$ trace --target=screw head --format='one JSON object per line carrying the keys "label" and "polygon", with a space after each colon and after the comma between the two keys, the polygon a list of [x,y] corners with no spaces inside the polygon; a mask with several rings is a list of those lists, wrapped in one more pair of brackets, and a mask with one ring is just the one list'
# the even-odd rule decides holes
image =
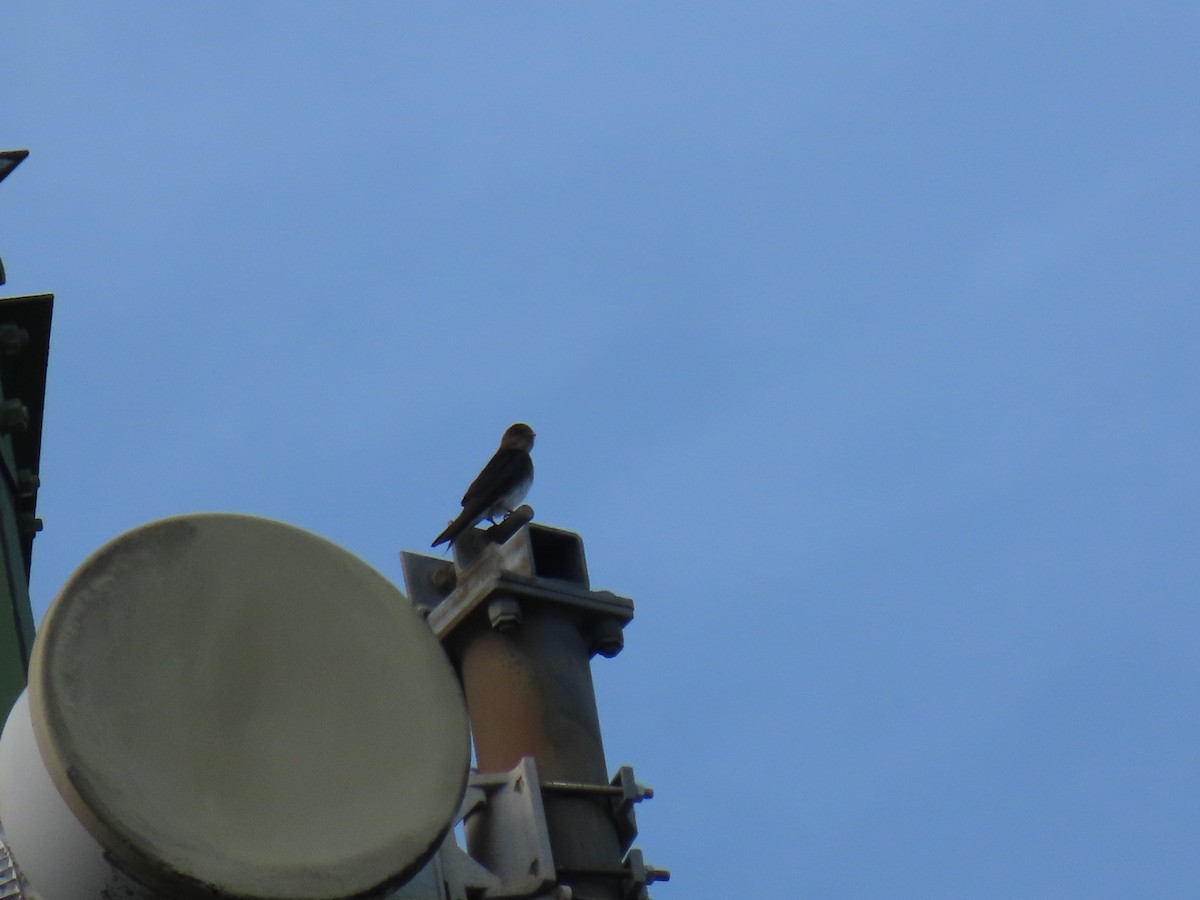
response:
{"label": "screw head", "polygon": [[607,658],[614,658],[624,647],[623,627],[619,620],[612,618],[603,620],[595,626],[592,635],[592,641],[593,651]]}
{"label": "screw head", "polygon": [[498,597],[491,600],[488,604],[488,612],[489,620],[493,628],[500,633],[504,633],[512,631],[519,627],[522,621],[522,614],[520,605],[516,599],[511,597]]}

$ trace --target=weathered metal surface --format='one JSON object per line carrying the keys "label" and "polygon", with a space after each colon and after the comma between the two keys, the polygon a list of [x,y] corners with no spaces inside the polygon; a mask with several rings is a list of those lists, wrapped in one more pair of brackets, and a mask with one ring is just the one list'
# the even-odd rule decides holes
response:
{"label": "weathered metal surface", "polygon": [[541,786],[543,793],[561,793],[585,796],[589,795],[608,798],[611,804],[611,813],[618,833],[621,853],[627,852],[638,832],[634,806],[644,800],[653,798],[654,793],[652,789],[636,782],[632,767],[622,766],[609,784],[597,784],[578,782],[559,782],[543,780]]}
{"label": "weathered metal surface", "polygon": [[501,881],[488,890],[486,896],[490,898],[535,896],[554,887],[557,882],[554,859],[539,787],[538,769],[534,759],[526,757],[508,772],[475,774],[471,780],[471,787],[480,790],[480,802],[467,812],[465,822],[473,857],[486,860],[488,870]]}
{"label": "weathered metal surface", "polygon": [[572,890],[558,885],[540,791],[536,763],[526,757],[511,771],[500,773],[473,773],[456,822],[471,821],[479,843],[486,846],[490,869],[458,847],[453,834],[448,835],[435,858],[412,880],[390,896],[387,900],[572,900]]}
{"label": "weathered metal surface", "polygon": [[434,608],[429,617],[430,625],[439,637],[445,639],[461,626],[482,602],[494,595],[501,594],[544,604],[570,608],[588,618],[611,618],[622,627],[633,618],[633,601],[607,591],[592,591],[561,582],[549,583],[544,579],[503,571],[482,564],[459,574],[458,586],[447,599]]}
{"label": "weathered metal surface", "polygon": [[[421,603],[436,600],[427,620],[459,669],[470,719],[480,773],[509,773],[526,757],[534,758],[544,781],[605,786],[608,778],[590,666],[591,656],[604,650],[608,656],[620,649],[620,631],[633,617],[633,601],[610,592],[591,590],[581,538],[573,533],[536,524],[522,529],[504,545],[493,544],[479,528],[460,536],[454,546],[455,574],[452,591],[438,599],[439,588],[452,582],[435,562],[418,562],[406,554],[405,569],[411,595]],[[592,877],[588,872],[613,870],[622,866],[623,840],[609,794],[551,791],[543,795],[546,825],[556,865],[582,874],[567,881],[591,900],[616,900],[623,897],[621,883],[609,877]],[[491,870],[501,845],[485,811],[472,818],[467,830],[471,856]]]}

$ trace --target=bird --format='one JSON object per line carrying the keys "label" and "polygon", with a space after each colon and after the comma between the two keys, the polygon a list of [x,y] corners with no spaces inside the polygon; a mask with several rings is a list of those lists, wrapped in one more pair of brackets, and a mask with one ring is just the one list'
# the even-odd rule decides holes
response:
{"label": "bird", "polygon": [[469,487],[462,499],[463,510],[432,543],[433,548],[447,541],[452,543],[463,533],[484,519],[494,524],[497,516],[510,513],[525,496],[532,484],[534,471],[530,451],[534,445],[535,433],[526,423],[515,423],[505,431],[497,451]]}

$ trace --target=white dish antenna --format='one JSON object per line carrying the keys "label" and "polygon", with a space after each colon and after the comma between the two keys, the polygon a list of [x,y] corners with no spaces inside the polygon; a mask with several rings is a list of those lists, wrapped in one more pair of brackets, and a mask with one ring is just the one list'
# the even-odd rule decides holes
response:
{"label": "white dish antenna", "polygon": [[[468,723],[458,681],[439,643],[399,590],[360,559],[315,535],[278,522],[240,515],[200,513],[158,521],[129,532],[100,549],[73,575],[46,615],[33,650],[27,703],[17,704],[0,745],[0,813],[8,843],[33,888],[50,900],[70,900],[95,894],[58,895],[50,883],[64,877],[66,847],[46,848],[53,815],[39,809],[65,805],[116,865],[166,897],[211,896],[305,900],[363,895],[407,880],[430,858],[451,826],[463,796],[469,765]],[[28,797],[39,777],[22,777],[21,770],[41,765],[60,797],[38,802]]]}

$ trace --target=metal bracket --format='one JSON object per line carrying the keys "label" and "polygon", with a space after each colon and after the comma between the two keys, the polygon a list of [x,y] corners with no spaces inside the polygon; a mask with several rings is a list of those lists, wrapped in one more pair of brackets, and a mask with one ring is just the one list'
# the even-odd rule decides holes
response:
{"label": "metal bracket", "polygon": [[448,870],[468,893],[488,900],[541,897],[557,887],[557,879],[543,807],[536,764],[532,758],[524,758],[513,770],[503,773],[472,773],[459,818],[464,822],[475,858],[454,847],[459,852],[447,854]]}
{"label": "metal bracket", "polygon": [[648,885],[657,882],[665,882],[670,880],[670,870],[653,868],[645,864],[641,849],[633,848],[628,853],[625,862],[629,875],[630,884],[625,895],[629,898],[639,900],[650,900],[646,889]]}
{"label": "metal bracket", "polygon": [[[496,630],[511,631],[519,627],[521,612],[540,604],[570,610],[584,631],[592,653],[611,658],[623,648],[623,629],[633,617],[633,601],[605,590],[591,590],[582,541],[575,533],[533,523],[520,529],[506,544],[494,544],[480,528],[466,534],[454,544],[454,561],[403,551],[401,557],[408,593],[415,606],[428,610],[427,622],[444,644],[483,607]],[[502,597],[500,606],[491,602]]]}
{"label": "metal bracket", "polygon": [[608,785],[602,785],[570,782],[542,781],[541,786],[542,792],[554,792],[584,796],[591,795],[608,798],[611,802],[614,821],[617,828],[622,853],[627,853],[622,867],[608,868],[558,868],[558,877],[569,880],[574,877],[611,878],[625,882],[625,900],[649,900],[647,886],[653,882],[670,880],[670,871],[650,867],[645,864],[641,849],[631,848],[632,840],[638,834],[633,805],[654,797],[654,789],[636,782],[632,766],[622,766]]}
{"label": "metal bracket", "polygon": [[650,900],[647,888],[651,883],[670,880],[670,871],[646,866],[641,850],[633,847],[626,857],[623,866],[611,868],[585,868],[560,870],[560,876],[565,878],[580,877],[614,879],[624,883],[624,897],[628,900]]}
{"label": "metal bracket", "polygon": [[[558,883],[580,877],[616,879],[622,883],[624,900],[649,900],[647,885],[670,879],[670,872],[645,865],[641,850],[627,846],[637,832],[631,807],[654,796],[653,789],[636,783],[631,766],[621,767],[609,785],[539,780],[536,762],[528,757],[507,773],[472,773],[456,821],[466,824],[473,856],[458,846],[453,831],[446,837],[436,857],[413,879],[388,900],[573,900],[572,887]],[[544,792],[594,796],[611,802],[625,854],[623,865],[610,868],[570,869],[555,866],[541,797]]]}
{"label": "metal bracket", "polygon": [[653,789],[636,782],[632,766],[622,766],[608,785],[599,785],[568,782],[541,782],[542,792],[555,792],[579,795],[597,795],[610,797],[612,807],[613,819],[617,829],[622,854],[629,849],[638,832],[633,806],[645,799],[652,799],[654,795]]}

